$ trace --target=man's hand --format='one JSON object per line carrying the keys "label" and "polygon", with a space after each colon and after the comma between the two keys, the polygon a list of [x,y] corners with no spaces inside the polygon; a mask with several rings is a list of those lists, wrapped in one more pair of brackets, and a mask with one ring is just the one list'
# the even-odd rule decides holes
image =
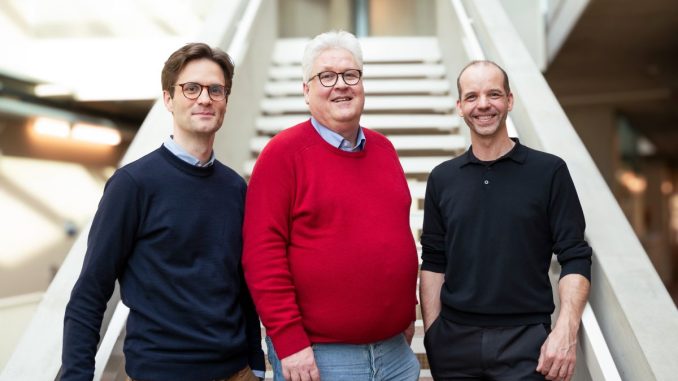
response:
{"label": "man's hand", "polygon": [[576,362],[576,330],[574,333],[565,328],[560,329],[556,327],[547,338],[542,347],[536,371],[544,375],[547,380],[561,381],[569,381],[573,374]]}
{"label": "man's hand", "polygon": [[415,333],[415,329],[414,320],[403,332],[404,335],[407,343],[409,344],[407,345],[411,345],[413,337]]}
{"label": "man's hand", "polygon": [[544,375],[547,380],[569,381],[573,374],[576,361],[576,351],[577,335],[581,321],[582,314],[588,297],[590,282],[583,276],[576,274],[568,274],[559,280],[560,312],[554,328],[542,346],[536,371]]}
{"label": "man's hand", "polygon": [[320,381],[319,371],[316,364],[312,348],[309,346],[285,358],[281,359],[281,363],[283,374],[286,381]]}
{"label": "man's hand", "polygon": [[420,295],[422,316],[425,333],[438,317],[441,311],[441,301],[440,297],[441,289],[444,283],[444,273],[437,273],[425,270],[422,270],[420,277]]}

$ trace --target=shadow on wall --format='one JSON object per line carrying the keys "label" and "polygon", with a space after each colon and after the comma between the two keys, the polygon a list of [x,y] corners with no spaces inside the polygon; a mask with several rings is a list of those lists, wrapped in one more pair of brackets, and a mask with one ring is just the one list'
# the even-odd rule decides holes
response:
{"label": "shadow on wall", "polygon": [[0,217],[0,298],[34,292],[45,291],[71,247],[79,230],[87,223],[95,211],[106,180],[114,169],[110,167],[86,167],[78,164],[4,156],[0,156],[0,208],[3,212]]}

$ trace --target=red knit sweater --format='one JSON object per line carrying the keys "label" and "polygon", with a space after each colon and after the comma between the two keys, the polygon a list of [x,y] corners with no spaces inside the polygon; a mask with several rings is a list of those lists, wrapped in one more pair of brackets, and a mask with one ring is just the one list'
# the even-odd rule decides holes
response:
{"label": "red knit sweater", "polygon": [[282,132],[272,139],[258,158],[249,184],[245,210],[243,263],[246,279],[263,323],[278,355],[282,359],[314,343],[367,343],[386,339],[403,331],[415,318],[416,282],[418,263],[415,245],[409,225],[409,214],[411,199],[403,171],[392,144],[383,136],[365,128],[366,145],[362,152],[345,152],[331,146],[315,131],[309,120]]}

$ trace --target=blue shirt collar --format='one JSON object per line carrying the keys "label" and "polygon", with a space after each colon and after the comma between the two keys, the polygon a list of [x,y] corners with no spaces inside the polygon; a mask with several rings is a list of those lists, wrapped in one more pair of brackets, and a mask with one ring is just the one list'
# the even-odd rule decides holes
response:
{"label": "blue shirt collar", "polygon": [[334,147],[349,152],[358,152],[363,150],[365,145],[366,139],[362,127],[359,127],[355,146],[351,148],[350,142],[337,133],[324,126],[313,117],[311,117],[311,123],[315,129],[325,141]]}
{"label": "blue shirt collar", "polygon": [[192,165],[200,167],[207,167],[213,165],[215,159],[215,155],[213,150],[209,159],[206,163],[201,163],[197,158],[190,154],[175,142],[171,134],[170,137],[163,143],[166,148],[176,156],[182,160]]}

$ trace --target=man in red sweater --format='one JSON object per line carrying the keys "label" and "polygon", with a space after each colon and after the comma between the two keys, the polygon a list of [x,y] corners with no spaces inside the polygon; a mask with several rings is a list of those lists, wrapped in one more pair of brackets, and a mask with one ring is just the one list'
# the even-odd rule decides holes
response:
{"label": "man in red sweater", "polygon": [[417,380],[420,365],[409,346],[414,330],[416,300],[417,254],[409,223],[410,195],[403,171],[393,146],[384,136],[359,125],[364,105],[364,92],[362,80],[362,53],[357,39],[352,34],[342,31],[320,34],[307,44],[302,63],[304,96],[311,113],[311,119],[285,130],[272,139],[259,157],[250,180],[245,209],[243,263],[246,279],[262,321],[266,328],[269,359],[273,367],[276,380]]}

